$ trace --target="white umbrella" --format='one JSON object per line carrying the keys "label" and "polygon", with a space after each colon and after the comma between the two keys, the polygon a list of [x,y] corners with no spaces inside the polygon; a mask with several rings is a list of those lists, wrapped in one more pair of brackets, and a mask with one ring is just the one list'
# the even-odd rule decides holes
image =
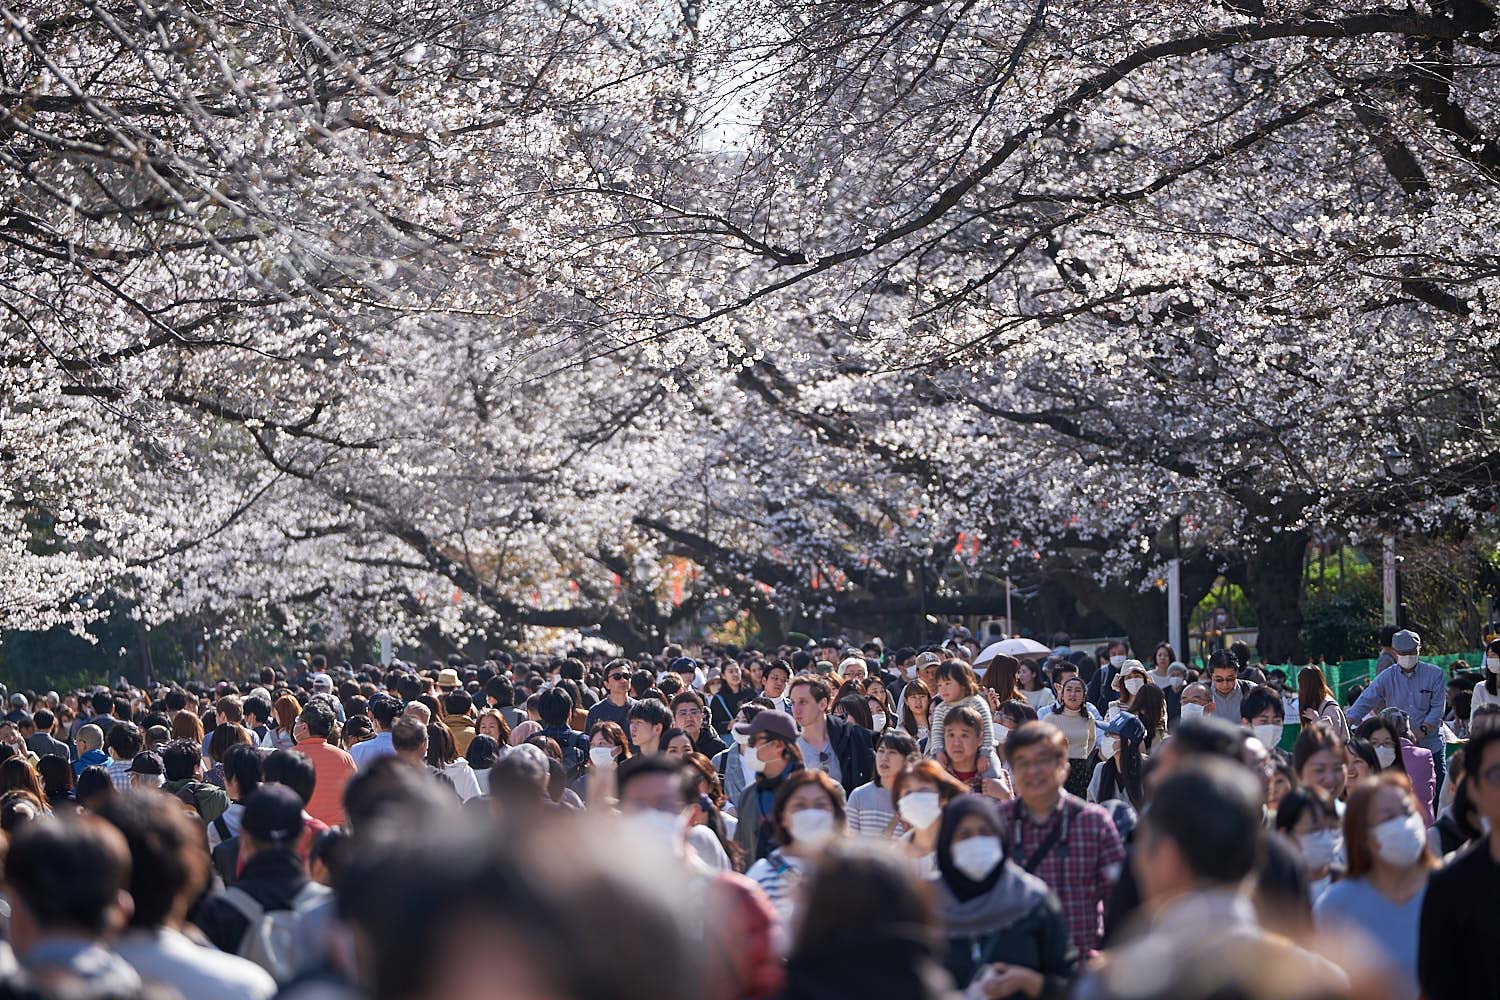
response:
{"label": "white umbrella", "polygon": [[979,666],[990,661],[998,654],[1005,654],[1013,656],[1044,655],[1051,653],[1051,648],[1037,641],[1027,638],[1008,638],[991,644],[982,650],[974,661],[974,666]]}

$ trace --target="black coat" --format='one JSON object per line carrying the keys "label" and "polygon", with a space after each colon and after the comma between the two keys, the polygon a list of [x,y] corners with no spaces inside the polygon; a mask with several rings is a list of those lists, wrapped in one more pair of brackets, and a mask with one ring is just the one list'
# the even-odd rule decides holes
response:
{"label": "black coat", "polygon": [[1040,972],[1044,977],[1041,997],[1047,1000],[1065,997],[1072,981],[1077,963],[1077,953],[1072,945],[1060,902],[1050,893],[1030,911],[1003,929],[975,936],[955,936],[947,939],[947,957],[944,964],[958,986],[967,987],[980,967],[996,963],[1020,966]]}
{"label": "black coat", "polygon": [[[299,857],[292,849],[268,849],[248,859],[240,879],[234,884],[257,901],[266,909],[290,909],[296,895],[309,881]],[[210,942],[222,951],[236,955],[249,924],[242,912],[220,897],[216,896],[203,900],[194,921]]]}
{"label": "black coat", "polygon": [[874,774],[874,733],[846,720],[828,717],[827,728],[830,745],[839,763],[842,783],[846,794],[871,781]]}
{"label": "black coat", "polygon": [[746,682],[742,682],[739,691],[732,691],[726,686],[721,686],[719,692],[708,699],[711,727],[718,733],[728,735],[735,717],[744,704],[757,697],[757,693]]}

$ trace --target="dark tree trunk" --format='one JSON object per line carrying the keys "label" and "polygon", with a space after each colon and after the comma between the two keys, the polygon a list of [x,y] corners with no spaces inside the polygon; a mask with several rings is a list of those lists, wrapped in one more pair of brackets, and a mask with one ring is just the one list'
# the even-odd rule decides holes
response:
{"label": "dark tree trunk", "polygon": [[[1134,587],[1115,584],[1100,585],[1089,566],[1067,565],[1052,569],[1049,576],[1071,592],[1083,606],[1106,615],[1128,635],[1133,655],[1145,662],[1158,642],[1167,641],[1169,634],[1168,602],[1165,592],[1153,589],[1142,591]],[[1198,551],[1183,559],[1180,572],[1183,606],[1183,625],[1186,632],[1191,610],[1211,588],[1218,574],[1217,562],[1204,553]],[[1185,650],[1178,649],[1179,657],[1185,656]]]}
{"label": "dark tree trunk", "polygon": [[1301,606],[1303,565],[1310,536],[1306,531],[1284,531],[1276,534],[1246,555],[1242,578],[1234,581],[1242,585],[1255,611],[1258,635],[1257,650],[1262,661],[1268,663],[1298,663],[1304,658],[1300,630],[1303,622]]}

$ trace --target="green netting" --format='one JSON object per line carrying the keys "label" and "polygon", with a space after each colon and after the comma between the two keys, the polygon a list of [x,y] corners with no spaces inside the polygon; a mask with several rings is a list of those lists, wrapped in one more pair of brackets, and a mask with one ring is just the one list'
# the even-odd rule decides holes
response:
{"label": "green netting", "polygon": [[[1323,667],[1325,678],[1342,704],[1347,708],[1352,702],[1349,692],[1353,686],[1368,682],[1374,675],[1375,659],[1367,659],[1328,664]],[[1482,666],[1483,651],[1471,651],[1462,653],[1437,656],[1423,656],[1423,660],[1443,668],[1445,676],[1451,677],[1454,670]],[[1300,731],[1300,722],[1287,719],[1279,747],[1290,753]],[[1289,686],[1295,691],[1297,668],[1289,673]],[[1450,755],[1458,745],[1450,744],[1446,749]]]}

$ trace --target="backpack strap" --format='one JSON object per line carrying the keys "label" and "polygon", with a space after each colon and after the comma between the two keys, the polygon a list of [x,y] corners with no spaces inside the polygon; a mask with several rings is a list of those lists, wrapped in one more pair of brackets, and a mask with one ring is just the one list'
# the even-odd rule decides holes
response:
{"label": "backpack strap", "polygon": [[264,907],[248,893],[238,887],[231,887],[219,896],[223,901],[232,907],[246,919],[248,923],[246,934],[252,932],[265,912]]}
{"label": "backpack strap", "polygon": [[212,821],[212,825],[219,835],[221,843],[233,839],[233,835],[228,826],[228,825],[222,814]]}

